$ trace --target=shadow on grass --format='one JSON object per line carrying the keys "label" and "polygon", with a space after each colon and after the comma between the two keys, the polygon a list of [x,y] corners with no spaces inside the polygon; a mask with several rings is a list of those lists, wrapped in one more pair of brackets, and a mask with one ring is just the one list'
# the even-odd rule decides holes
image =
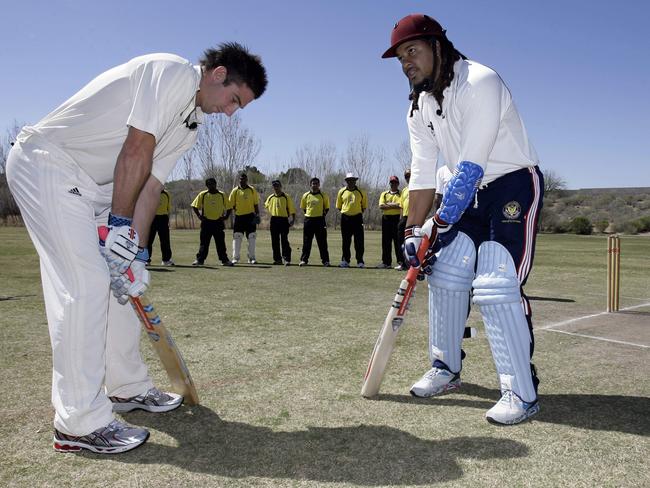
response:
{"label": "shadow on grass", "polygon": [[552,297],[527,296],[528,299],[532,301],[549,301],[553,302],[570,303],[575,303],[575,300],[571,299]]}
{"label": "shadow on grass", "polygon": [[[540,396],[541,409],[539,414],[533,417],[533,421],[565,425],[578,428],[626,433],[645,436],[650,436],[650,398],[633,396],[586,394],[542,394]],[[435,398],[423,399],[405,395],[378,395],[375,400],[417,404],[430,404],[480,408],[486,410],[492,407],[499,397],[498,390],[464,382],[458,393],[488,399],[489,401],[472,400],[452,394]]]}
{"label": "shadow on grass", "polygon": [[33,294],[27,294],[29,295],[25,295],[5,296],[0,296],[0,301],[4,301],[19,300],[23,298],[33,297],[37,295]]}
{"label": "shadow on grass", "polygon": [[175,439],[177,446],[165,446],[155,443],[156,432],[147,444],[126,456],[115,458],[121,462],[139,464],[170,464],[189,471],[233,478],[260,477],[278,479],[341,482],[363,485],[427,485],[461,478],[464,474],[457,460],[463,458],[480,459],[504,459],[524,457],[529,454],[528,446],[514,440],[485,437],[461,437],[439,440],[424,439],[394,428],[377,425],[332,428],[316,427],[290,432],[236,422],[225,422],[209,409],[201,406],[183,407],[167,415],[157,415],[135,412],[126,416],[129,422],[166,433]]}

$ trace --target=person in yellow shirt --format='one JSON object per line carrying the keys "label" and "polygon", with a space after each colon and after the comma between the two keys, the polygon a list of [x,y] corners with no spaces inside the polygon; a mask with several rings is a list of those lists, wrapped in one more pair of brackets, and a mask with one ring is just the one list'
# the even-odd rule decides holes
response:
{"label": "person in yellow shirt", "polygon": [[233,231],[233,264],[239,262],[240,258],[241,244],[245,233],[248,241],[248,263],[252,264],[256,264],[255,252],[256,232],[256,225],[260,223],[259,204],[260,200],[259,195],[254,187],[248,185],[248,178],[246,172],[240,173],[239,185],[232,189],[229,197],[235,216]]}
{"label": "person in yellow shirt", "polygon": [[159,239],[162,257],[162,266],[174,266],[175,264],[172,260],[172,252],[170,242],[169,216],[171,209],[171,197],[164,187],[161,191],[159,204],[155,215],[151,225],[148,242],[149,259],[147,263],[151,262],[153,243],[157,234]]}
{"label": "person in yellow shirt", "polygon": [[327,240],[327,228],[325,219],[330,207],[330,203],[328,195],[320,191],[320,182],[319,178],[315,177],[310,180],[310,191],[303,194],[300,204],[305,216],[303,230],[303,242],[301,258],[299,266],[304,266],[308,264],[314,235],[315,236],[323,266],[328,267],[330,263]]}
{"label": "person in yellow shirt", "polygon": [[397,176],[390,176],[389,181],[390,189],[381,193],[379,200],[379,207],[382,212],[382,262],[376,267],[380,269],[390,269],[392,265],[391,246],[394,250],[397,262],[400,266],[403,260],[401,248],[399,244],[398,231],[401,209],[401,195],[399,189],[399,180]]}
{"label": "person in yellow shirt", "polygon": [[271,239],[273,254],[273,265],[280,265],[284,263],[285,266],[289,266],[291,261],[291,249],[288,237],[290,227],[294,226],[295,218],[295,207],[291,197],[282,191],[282,186],[279,180],[272,180],[273,193],[266,199],[264,206],[271,215],[270,226]]}
{"label": "person in yellow shirt", "polygon": [[346,186],[342,188],[338,191],[336,202],[336,207],[341,213],[342,255],[342,259],[339,266],[343,268],[348,268],[351,260],[351,254],[350,249],[353,237],[354,239],[355,256],[359,268],[365,268],[364,257],[364,241],[363,212],[367,207],[367,193],[357,187],[357,183],[358,177],[353,173],[347,173],[345,178]]}
{"label": "person in yellow shirt", "polygon": [[227,254],[225,242],[224,222],[231,213],[231,208],[230,201],[225,194],[217,189],[216,179],[212,178],[208,178],[205,182],[207,189],[200,192],[194,200],[191,205],[194,212],[201,221],[200,238],[200,245],[199,250],[196,255],[196,260],[191,264],[194,266],[202,266],[208,256],[211,239],[214,239],[219,259],[224,266],[232,266]]}
{"label": "person in yellow shirt", "polygon": [[[404,234],[409,211],[408,207],[409,205],[409,184],[411,173],[410,169],[406,169],[404,173],[406,184],[401,192],[401,206],[402,216],[400,219],[398,226],[398,247],[402,250],[404,242]],[[405,271],[403,270],[408,270],[409,266],[408,262],[404,261],[403,256],[403,252],[400,250],[400,258],[397,262],[402,262],[394,269]]]}

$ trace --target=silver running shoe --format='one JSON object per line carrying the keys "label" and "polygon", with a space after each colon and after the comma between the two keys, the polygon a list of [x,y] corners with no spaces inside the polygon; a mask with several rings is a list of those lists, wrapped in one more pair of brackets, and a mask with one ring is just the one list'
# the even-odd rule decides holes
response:
{"label": "silver running shoe", "polygon": [[170,259],[171,260],[163,261],[162,261],[161,265],[164,266],[175,266],[175,265],[174,261]]}
{"label": "silver running shoe", "polygon": [[113,404],[113,412],[123,413],[138,409],[156,413],[171,411],[177,408],[183,403],[183,396],[173,393],[163,392],[154,387],[148,390],[146,393],[129,398],[109,397]]}
{"label": "silver running shoe", "polygon": [[504,425],[512,425],[520,423],[538,413],[540,409],[539,402],[536,400],[532,402],[525,402],[516,394],[510,390],[505,390],[502,395],[501,399],[486,413],[487,420],[492,423]]}
{"label": "silver running shoe", "polygon": [[145,429],[128,425],[114,419],[108,426],[98,429],[91,433],[84,436],[73,436],[64,434],[55,429],[54,434],[54,449],[59,452],[76,452],[86,449],[95,453],[108,454],[112,454],[119,453],[131,450],[143,444],[149,438],[149,432]]}
{"label": "silver running shoe", "polygon": [[446,369],[433,366],[434,367],[424,374],[422,378],[412,386],[410,393],[414,396],[424,398],[435,396],[460,388],[461,382],[459,373],[453,373]]}

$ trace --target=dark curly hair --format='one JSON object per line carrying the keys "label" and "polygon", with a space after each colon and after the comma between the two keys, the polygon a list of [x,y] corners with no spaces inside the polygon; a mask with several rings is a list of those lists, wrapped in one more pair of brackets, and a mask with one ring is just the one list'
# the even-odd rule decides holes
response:
{"label": "dark curly hair", "polygon": [[266,91],[267,82],[266,70],[263,65],[259,56],[251,54],[247,48],[236,42],[220,43],[216,49],[209,49],[205,50],[204,55],[199,61],[202,67],[207,70],[222,66],[227,69],[227,75],[224,85],[234,82],[239,85],[245,83],[251,90],[257,99]]}
{"label": "dark curly hair", "polygon": [[[442,117],[442,106],[444,97],[443,92],[451,83],[454,77],[453,67],[456,61],[460,59],[467,59],[467,57],[458,51],[445,35],[441,37],[433,37],[429,39],[431,45],[434,58],[434,76],[438,66],[439,68],[439,75],[435,80],[431,79],[426,79],[421,83],[412,87],[409,98],[412,102],[410,115],[412,118],[414,110],[419,110],[418,101],[420,94],[424,91],[432,94],[437,102],[439,107],[435,114]],[[440,55],[437,54],[437,44],[440,44]]]}

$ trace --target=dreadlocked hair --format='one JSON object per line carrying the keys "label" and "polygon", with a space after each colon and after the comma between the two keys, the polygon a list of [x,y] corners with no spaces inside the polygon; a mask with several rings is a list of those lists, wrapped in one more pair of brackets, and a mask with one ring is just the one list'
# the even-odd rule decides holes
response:
{"label": "dreadlocked hair", "polygon": [[[435,114],[442,117],[442,106],[444,98],[443,91],[452,83],[454,76],[453,65],[460,59],[467,59],[467,57],[458,51],[451,42],[444,35],[441,37],[433,37],[429,40],[431,45],[435,62],[434,65],[434,71],[438,70],[439,74],[435,81],[430,79],[426,79],[421,83],[413,87],[408,99],[412,102],[411,107],[410,117],[412,117],[414,111],[419,110],[418,101],[419,97],[422,92],[427,92],[432,94],[437,102],[439,107]],[[436,42],[440,43],[440,58],[437,57]]]}

